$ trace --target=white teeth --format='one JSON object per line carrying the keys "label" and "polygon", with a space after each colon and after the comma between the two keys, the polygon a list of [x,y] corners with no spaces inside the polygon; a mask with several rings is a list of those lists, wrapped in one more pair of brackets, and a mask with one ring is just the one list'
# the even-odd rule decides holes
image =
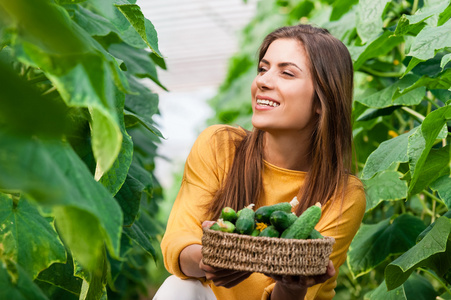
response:
{"label": "white teeth", "polygon": [[275,107],[279,106],[279,104],[270,100],[267,100],[257,99],[257,104],[262,105],[270,106]]}

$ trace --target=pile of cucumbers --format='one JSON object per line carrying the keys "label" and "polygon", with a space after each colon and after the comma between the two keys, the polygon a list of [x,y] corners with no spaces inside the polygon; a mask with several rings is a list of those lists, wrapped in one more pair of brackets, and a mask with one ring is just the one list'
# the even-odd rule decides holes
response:
{"label": "pile of cucumbers", "polygon": [[319,239],[324,237],[318,231],[314,229],[321,216],[321,204],[318,203],[308,208],[298,217],[292,212],[292,208],[299,204],[296,197],[290,202],[285,202],[267,206],[263,206],[254,211],[252,205],[244,208],[237,212],[229,207],[223,208],[220,217],[209,229],[231,233],[235,233],[254,236],[258,236],[293,239]]}

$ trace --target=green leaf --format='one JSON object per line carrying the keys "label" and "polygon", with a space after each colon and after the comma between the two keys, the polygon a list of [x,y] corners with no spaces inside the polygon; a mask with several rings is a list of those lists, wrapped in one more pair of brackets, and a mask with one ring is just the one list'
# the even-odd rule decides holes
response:
{"label": "green leaf", "polygon": [[442,25],[437,27],[428,26],[423,29],[415,38],[410,49],[410,52],[406,55],[412,56],[420,60],[426,60],[434,57],[437,51],[443,49],[447,47],[451,47],[451,20]]}
{"label": "green leaf", "polygon": [[377,173],[385,170],[389,168],[392,164],[397,163],[408,162],[409,159],[407,153],[408,143],[409,137],[415,133],[418,129],[418,127],[407,133],[398,136],[392,139],[382,142],[376,150],[368,157],[361,175],[362,180],[367,180],[374,176]]}
{"label": "green leaf", "polygon": [[444,55],[441,60],[440,66],[443,70],[447,64],[451,61],[451,53],[447,53],[449,54]]}
{"label": "green leaf", "polygon": [[423,166],[430,151],[441,131],[443,132],[446,121],[451,118],[451,106],[445,106],[434,111],[427,115],[421,126],[421,130],[417,132],[409,137],[409,146],[408,150],[409,160],[409,165],[412,176],[409,188],[409,194],[412,192],[418,180],[423,169]]}
{"label": "green leaf", "polygon": [[141,194],[145,187],[141,182],[128,174],[125,182],[115,197],[122,209],[124,218],[123,223],[124,226],[128,226],[132,225],[136,218],[140,207]]}
{"label": "green leaf", "polygon": [[358,122],[363,121],[367,121],[372,120],[380,116],[392,115],[391,114],[397,109],[401,107],[399,106],[390,106],[385,108],[377,109],[369,108],[364,111],[356,120]]}
{"label": "green leaf", "polygon": [[158,40],[157,33],[153,25],[149,20],[145,18],[139,6],[135,4],[114,4],[127,19],[133,27],[138,33],[147,45],[154,53],[160,57],[162,56],[158,48]]}
{"label": "green leaf", "polygon": [[[91,173],[80,159],[67,144],[59,142],[21,139],[9,136],[0,132],[0,188],[22,191],[41,204],[51,205],[57,211],[55,215],[57,222],[68,227],[62,237],[71,249],[80,249],[74,256],[78,259],[78,255],[84,256],[86,260],[81,259],[86,264],[90,256],[95,254],[86,250],[91,250],[90,244],[106,243],[110,252],[114,256],[118,256],[122,221],[122,213],[120,207],[104,187],[93,179]],[[87,233],[86,240],[80,241],[80,232]],[[87,223],[80,222],[80,219],[86,219]],[[84,244],[88,249],[81,249]],[[101,241],[94,241],[97,237]]]}
{"label": "green leaf", "polygon": [[[0,263],[0,299],[28,300],[30,299],[37,300],[49,300],[46,296],[32,280],[24,270],[18,265],[10,261],[5,264],[4,262]],[[11,277],[11,273],[7,269],[15,269],[16,277]]]}
{"label": "green leaf", "polygon": [[[447,90],[451,88],[451,69],[447,69],[447,70],[433,77],[426,75],[423,76],[414,83],[408,87],[402,88],[396,91],[394,97],[402,97],[416,90],[417,91],[425,92],[425,89],[422,87],[425,87],[430,90],[435,89],[442,89]],[[418,98],[421,95],[417,95]],[[411,104],[414,105],[415,103]]]}
{"label": "green leaf", "polygon": [[132,226],[128,227],[124,227],[124,234],[125,234],[133,240],[135,244],[139,246],[154,258],[155,261],[156,257],[156,252],[151,242],[151,237],[145,229],[141,223],[142,221],[141,219],[146,217],[146,213],[143,213],[138,220],[135,221]]}
{"label": "green leaf", "polygon": [[430,184],[430,188],[435,191],[437,191],[440,197],[445,203],[449,210],[450,208],[451,210],[451,177],[450,175],[446,175],[439,178]]}
{"label": "green leaf", "polygon": [[107,298],[107,292],[106,288],[108,272],[108,265],[106,255],[106,253],[101,254],[103,255],[98,256],[95,265],[96,266],[89,274],[88,278],[83,280],[79,300],[95,300],[99,299],[106,300]]}
{"label": "green leaf", "polygon": [[[419,77],[413,74],[409,74],[404,77],[391,85],[382,90],[372,94],[362,99],[357,99],[355,100],[369,107],[376,108],[383,108],[395,105],[405,105],[407,106],[420,104],[426,92],[426,89],[420,85],[416,87]],[[400,90],[407,91],[401,94],[398,91]]]}
{"label": "green leaf", "polygon": [[446,175],[450,175],[450,164],[451,160],[450,151],[451,148],[449,144],[448,146],[437,149],[432,149],[427,157],[423,168],[419,176],[414,188],[411,189],[411,194],[416,194],[420,192],[430,184],[440,177]]}
{"label": "green leaf", "polygon": [[385,279],[389,290],[395,289],[405,282],[412,272],[419,267],[426,267],[434,270],[440,277],[451,268],[451,257],[450,253],[451,249],[451,220],[446,217],[441,217],[436,220],[436,224],[431,230],[421,241],[388,265],[385,270]]}
{"label": "green leaf", "polygon": [[0,193],[0,243],[2,246],[0,252],[0,256],[19,263],[25,272],[33,279],[43,270],[55,262],[66,262],[66,251],[58,236],[53,225],[53,221],[42,217],[34,206],[30,205],[24,197],[19,198],[15,204],[12,199],[5,194]]}
{"label": "green leaf", "polygon": [[155,82],[160,87],[167,91],[166,87],[162,85],[158,78],[157,70],[153,61],[150,57],[150,53],[143,49],[139,49],[123,43],[120,44],[112,44],[108,49],[109,52],[116,57],[124,61],[127,69],[127,72],[138,77],[143,78],[148,78]]}
{"label": "green leaf", "polygon": [[403,37],[392,36],[392,32],[388,31],[384,31],[380,36],[375,37],[368,41],[365,45],[361,46],[352,46],[348,47],[348,49],[354,62],[354,69],[359,70],[362,65],[368,60],[375,57],[378,57],[387,53],[400,44],[405,41]]}
{"label": "green leaf", "polygon": [[73,20],[82,28],[92,36],[105,36],[111,32],[116,32],[117,30],[112,24],[111,22],[102,16],[92,11],[87,9],[82,6],[76,6],[76,9],[68,9],[69,12],[73,12]]}
{"label": "green leaf", "polygon": [[438,295],[434,288],[428,280],[422,276],[415,273],[413,273],[404,284],[388,292],[385,280],[373,291],[366,294],[364,298],[366,300],[377,300],[382,299],[391,300],[389,299],[398,300],[408,300],[406,299],[424,300],[435,299]]}
{"label": "green leaf", "polygon": [[359,17],[356,25],[357,31],[361,39],[364,43],[378,35],[382,33],[383,27],[382,14],[385,9],[386,5],[391,1],[387,0],[360,0],[358,6],[358,13]]}
{"label": "green leaf", "polygon": [[394,290],[388,291],[384,280],[376,289],[372,291],[367,293],[364,297],[364,300],[378,300],[382,299],[389,300],[408,300],[403,286],[402,285]]}
{"label": "green leaf", "polygon": [[367,225],[362,224],[351,244],[348,254],[348,264],[354,277],[360,276],[372,270],[390,256],[403,253],[413,246],[417,237],[426,227],[420,219],[414,216],[407,214],[397,216],[394,220],[386,219],[376,224]]}
{"label": "green leaf", "polygon": [[54,263],[48,268],[43,271],[38,275],[37,280],[48,283],[68,291],[74,294],[79,294],[82,284],[82,280],[78,277],[74,276],[74,266],[72,258],[68,254],[68,259],[65,264],[59,263]]}
{"label": "green leaf", "polygon": [[403,174],[396,171],[387,170],[379,173],[371,179],[363,181],[367,197],[366,200],[367,201],[366,210],[367,212],[373,209],[380,203],[384,201],[393,201],[407,198],[407,183],[400,179]]}
{"label": "green leaf", "polygon": [[106,187],[113,196],[116,194],[124,183],[126,179],[129,168],[132,162],[133,150],[133,143],[125,128],[124,118],[123,114],[124,106],[124,101],[125,97],[124,94],[117,91],[116,98],[116,104],[117,102],[116,111],[117,117],[121,129],[122,137],[123,135],[122,145],[121,149],[115,161],[110,169],[101,177],[99,181]]}
{"label": "green leaf", "polygon": [[346,0],[337,0],[332,3],[332,12],[330,18],[331,22],[332,21],[338,20],[351,9],[351,7],[358,3],[358,0],[350,0],[352,1]]}

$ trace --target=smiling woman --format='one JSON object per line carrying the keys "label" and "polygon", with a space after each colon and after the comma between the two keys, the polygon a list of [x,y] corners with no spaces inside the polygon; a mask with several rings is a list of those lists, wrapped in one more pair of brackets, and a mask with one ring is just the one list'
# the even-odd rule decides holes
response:
{"label": "smiling woman", "polygon": [[[163,284],[155,299],[193,299],[189,297],[181,298],[180,288],[184,290],[183,294],[205,295],[198,299],[320,299],[333,299],[339,266],[344,263],[348,247],[360,224],[365,210],[365,196],[361,182],[355,177],[349,174],[352,148],[351,114],[353,71],[350,56],[345,46],[325,30],[306,25],[279,28],[266,37],[260,49],[258,73],[251,87],[253,112],[252,123],[254,127],[253,131],[222,125],[211,126],[201,133],[187,158],[182,184],[169,219],[166,232],[161,245],[167,270],[175,275]],[[319,201],[322,205],[322,217],[315,228],[324,236],[334,237],[336,242],[326,273],[318,276],[267,276],[261,274],[214,268],[202,263],[202,223],[206,226],[219,217],[222,208],[229,207],[238,210],[251,204],[259,207],[290,201],[296,195],[301,202],[294,210],[298,216],[307,208]],[[199,280],[203,285],[195,284]]]}

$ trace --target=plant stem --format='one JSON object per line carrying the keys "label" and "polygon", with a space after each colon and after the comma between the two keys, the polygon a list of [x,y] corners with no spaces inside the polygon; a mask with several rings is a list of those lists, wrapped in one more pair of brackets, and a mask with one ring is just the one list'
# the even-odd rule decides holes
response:
{"label": "plant stem", "polygon": [[451,290],[448,288],[447,284],[446,284],[434,273],[426,269],[420,267],[419,269],[426,273],[427,273],[439,282],[444,288],[447,292],[447,293],[451,294]]}
{"label": "plant stem", "polygon": [[400,77],[405,73],[401,72],[380,72],[372,69],[365,66],[361,66],[360,69],[361,70],[366,72],[372,75],[380,77]]}
{"label": "plant stem", "polygon": [[422,193],[434,200],[446,206],[446,205],[443,200],[439,198],[433,194],[427,191],[428,190],[423,190]]}
{"label": "plant stem", "polygon": [[[424,199],[421,198],[423,197],[419,197],[420,201],[421,204],[423,208],[423,212],[429,214],[427,215],[433,216],[433,212],[427,207]],[[425,193],[425,191],[422,192]]]}
{"label": "plant stem", "polygon": [[414,0],[412,7],[411,14],[412,15],[414,15],[416,13],[418,6],[418,2],[419,2],[418,0]]}
{"label": "plant stem", "polygon": [[401,109],[402,109],[411,115],[415,117],[421,121],[424,121],[425,117],[426,116],[424,116],[412,109],[408,107],[403,106]]}
{"label": "plant stem", "polygon": [[28,82],[29,84],[33,84],[41,82],[48,80],[46,76],[45,75],[41,75],[39,76],[38,76],[34,78],[29,80]]}

